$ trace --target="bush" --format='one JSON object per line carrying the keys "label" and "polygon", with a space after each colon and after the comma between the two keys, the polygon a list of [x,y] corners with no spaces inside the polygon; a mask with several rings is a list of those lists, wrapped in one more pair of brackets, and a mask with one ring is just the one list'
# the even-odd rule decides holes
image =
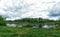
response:
{"label": "bush", "polygon": [[0,17],[0,26],[6,26],[6,22],[7,23],[5,19],[1,16]]}

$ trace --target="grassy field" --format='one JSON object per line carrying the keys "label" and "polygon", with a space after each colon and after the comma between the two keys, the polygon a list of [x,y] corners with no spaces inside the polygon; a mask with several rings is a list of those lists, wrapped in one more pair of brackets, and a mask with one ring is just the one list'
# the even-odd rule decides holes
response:
{"label": "grassy field", "polygon": [[56,29],[47,29],[37,28],[33,29],[35,28],[29,28],[23,27],[25,28],[21,28],[15,27],[17,28],[3,26],[0,26],[0,37],[60,37],[60,30]]}

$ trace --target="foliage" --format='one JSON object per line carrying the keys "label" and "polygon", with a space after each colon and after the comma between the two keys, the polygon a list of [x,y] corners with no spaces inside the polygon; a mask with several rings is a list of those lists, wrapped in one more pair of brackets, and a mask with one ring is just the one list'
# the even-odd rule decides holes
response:
{"label": "foliage", "polygon": [[15,28],[12,27],[0,26],[0,37],[60,37],[60,30],[54,29],[48,29],[36,28],[37,29],[33,28],[27,28],[25,27],[21,28],[17,27]]}
{"label": "foliage", "polygon": [[55,20],[57,21],[53,20],[46,19],[40,18],[22,18],[24,19],[20,19],[12,21],[7,21],[10,23],[18,23],[22,24],[20,23],[25,24],[60,24],[59,22],[60,22],[59,20]]}
{"label": "foliage", "polygon": [[20,24],[25,25],[25,27],[30,27],[34,24],[36,24],[40,26],[40,27],[45,24],[52,25],[59,25],[60,27],[60,20],[52,20],[40,18],[22,18],[24,19],[19,19],[12,21],[8,21],[8,23]]}
{"label": "foliage", "polygon": [[6,26],[6,21],[1,15],[0,18],[0,26]]}

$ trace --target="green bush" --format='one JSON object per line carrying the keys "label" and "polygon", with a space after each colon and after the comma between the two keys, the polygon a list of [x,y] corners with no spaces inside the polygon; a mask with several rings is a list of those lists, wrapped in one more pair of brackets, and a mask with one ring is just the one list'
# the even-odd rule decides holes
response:
{"label": "green bush", "polygon": [[1,16],[0,17],[0,26],[6,26],[6,22],[7,23],[5,19]]}

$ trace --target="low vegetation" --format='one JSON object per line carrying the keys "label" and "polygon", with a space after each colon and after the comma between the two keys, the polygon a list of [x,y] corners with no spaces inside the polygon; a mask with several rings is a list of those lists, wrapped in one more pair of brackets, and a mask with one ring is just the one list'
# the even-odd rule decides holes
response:
{"label": "low vegetation", "polygon": [[[0,17],[0,37],[60,37],[60,24],[60,20],[55,20],[57,21],[45,19],[39,18],[26,18],[12,21],[6,21],[1,15]],[[47,29],[41,28],[33,28],[29,27],[33,24],[41,25],[46,24],[50,24],[48,25],[53,24],[51,25],[56,24],[54,25],[58,24],[59,26],[56,28]],[[25,27],[7,27],[6,24],[8,23],[21,24],[23,24],[27,26]]]}
{"label": "low vegetation", "polygon": [[57,21],[53,20],[46,19],[40,18],[22,18],[24,19],[20,19],[12,21],[7,21],[10,23],[18,24],[22,24],[28,26],[30,26],[34,24],[40,25],[40,26],[45,24],[52,25],[56,25],[60,26],[60,20],[55,20]]}
{"label": "low vegetation", "polygon": [[21,28],[15,27],[17,28],[3,26],[0,26],[0,37],[60,37],[60,28],[59,30],[57,29],[48,29],[36,28],[27,28],[25,27]]}
{"label": "low vegetation", "polygon": [[0,18],[0,26],[6,26],[7,22],[1,15]]}

